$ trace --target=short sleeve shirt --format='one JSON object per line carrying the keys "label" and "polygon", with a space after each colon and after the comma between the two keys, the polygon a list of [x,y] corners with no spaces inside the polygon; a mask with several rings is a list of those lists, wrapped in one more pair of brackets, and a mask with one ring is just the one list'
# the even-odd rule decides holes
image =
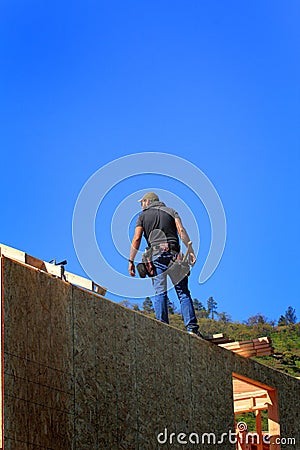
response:
{"label": "short sleeve shirt", "polygon": [[179,246],[179,241],[175,219],[180,217],[177,211],[164,205],[160,202],[158,203],[154,202],[150,206],[141,213],[137,219],[136,226],[140,226],[143,228],[144,236],[149,246],[152,246],[164,242],[172,243]]}

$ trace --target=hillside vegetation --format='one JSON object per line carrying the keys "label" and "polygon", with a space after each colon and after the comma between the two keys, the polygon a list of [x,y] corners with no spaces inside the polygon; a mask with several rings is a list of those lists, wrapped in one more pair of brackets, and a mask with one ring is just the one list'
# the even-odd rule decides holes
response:
{"label": "hillside vegetation", "polygon": [[[216,333],[223,333],[234,340],[247,340],[265,336],[270,336],[272,340],[272,344],[274,348],[274,355],[254,358],[266,365],[296,377],[300,377],[300,323],[281,326],[273,326],[269,323],[258,323],[253,325],[243,324],[236,322],[228,322],[224,323],[220,321],[207,318],[199,318],[198,320],[201,333],[205,336],[209,336]],[[170,324],[184,330],[181,315],[173,313],[170,317]]]}
{"label": "hillside vegetation", "polygon": [[[203,336],[212,336],[213,334],[222,333],[234,341],[242,341],[267,336],[271,338],[274,349],[274,355],[255,358],[261,363],[295,377],[300,377],[300,322],[297,324],[296,310],[290,305],[284,314],[279,317],[278,321],[271,321],[260,313],[258,313],[250,317],[242,323],[238,322],[233,322],[230,315],[225,312],[217,312],[218,307],[216,302],[212,297],[208,297],[206,308],[198,299],[193,299],[193,302],[199,325],[199,330]],[[152,301],[150,297],[146,297],[141,310],[138,304],[132,304],[127,300],[120,302],[125,306],[141,312],[151,317],[155,317],[153,305]],[[185,330],[181,314],[176,309],[170,300],[168,305],[170,325]]]}

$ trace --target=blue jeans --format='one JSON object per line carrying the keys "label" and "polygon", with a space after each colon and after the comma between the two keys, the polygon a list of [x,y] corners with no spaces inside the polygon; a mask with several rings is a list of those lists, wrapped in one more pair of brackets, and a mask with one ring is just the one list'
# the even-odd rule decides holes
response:
{"label": "blue jeans", "polygon": [[[152,259],[155,269],[155,277],[152,278],[152,283],[155,290],[155,295],[154,306],[156,315],[156,319],[165,323],[169,323],[168,312],[167,280],[167,274],[165,273],[172,258],[171,252],[165,252]],[[184,277],[181,281],[175,284],[172,279],[172,273],[169,274],[174,286],[178,298],[180,302],[183,319],[187,331],[197,332],[199,327],[197,323],[197,319],[195,313],[193,304],[188,286],[188,276]]]}

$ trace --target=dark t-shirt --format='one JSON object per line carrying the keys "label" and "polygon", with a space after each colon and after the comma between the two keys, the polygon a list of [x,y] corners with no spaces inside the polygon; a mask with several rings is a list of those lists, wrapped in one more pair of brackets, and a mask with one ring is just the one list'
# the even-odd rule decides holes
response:
{"label": "dark t-shirt", "polygon": [[179,248],[179,242],[175,219],[175,218],[179,218],[179,214],[173,209],[166,206],[163,202],[155,201],[150,204],[148,208],[143,211],[137,219],[136,226],[143,226],[144,236],[149,246],[152,246],[163,243],[168,243]]}

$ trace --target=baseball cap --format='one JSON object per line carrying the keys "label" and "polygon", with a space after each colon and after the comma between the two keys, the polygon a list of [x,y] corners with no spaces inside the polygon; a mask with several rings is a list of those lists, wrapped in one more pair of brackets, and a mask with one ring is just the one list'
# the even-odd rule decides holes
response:
{"label": "baseball cap", "polygon": [[159,199],[158,195],[153,192],[149,192],[147,193],[139,200],[137,201],[139,202],[143,202],[141,201],[145,200],[159,201]]}

